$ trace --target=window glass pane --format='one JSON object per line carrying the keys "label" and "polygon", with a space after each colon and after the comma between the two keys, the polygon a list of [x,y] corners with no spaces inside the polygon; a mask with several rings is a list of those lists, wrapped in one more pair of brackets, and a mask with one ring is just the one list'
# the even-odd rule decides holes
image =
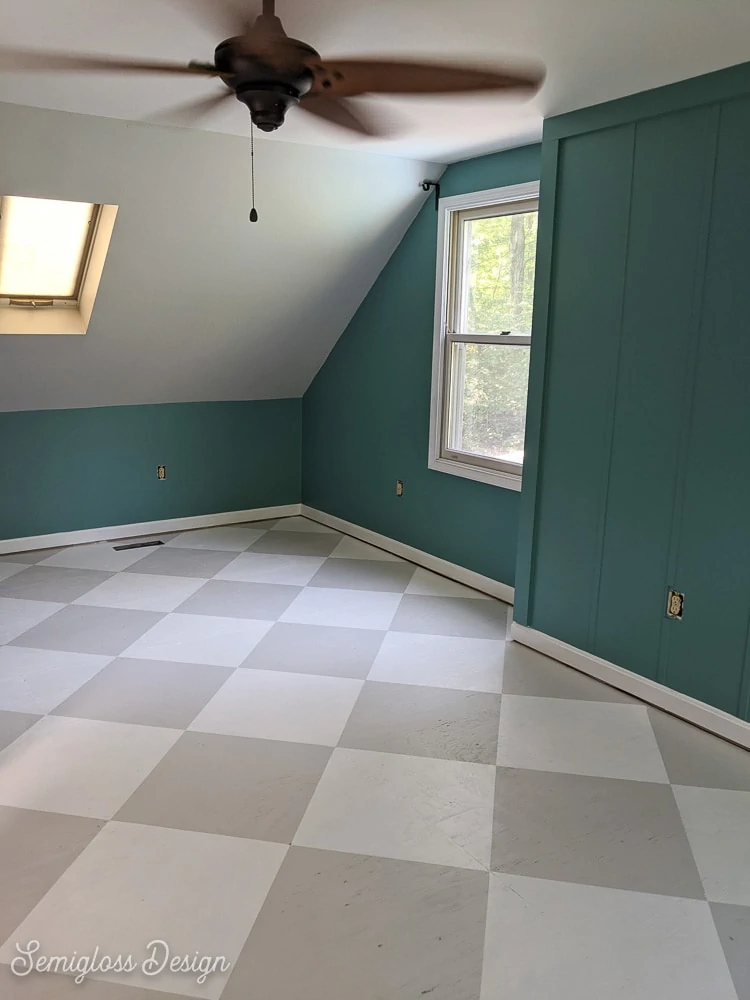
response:
{"label": "window glass pane", "polygon": [[523,456],[530,350],[526,345],[453,344],[451,361],[450,410],[448,425],[448,449],[503,461],[522,464]]}
{"label": "window glass pane", "polygon": [[4,197],[0,203],[0,296],[36,296],[42,298],[64,298],[75,296],[94,206],[86,203],[12,197]]}
{"label": "window glass pane", "polygon": [[527,335],[531,333],[538,214],[536,210],[532,212],[465,220],[461,223],[462,271],[457,331],[470,334],[499,334],[507,331],[515,335]]}

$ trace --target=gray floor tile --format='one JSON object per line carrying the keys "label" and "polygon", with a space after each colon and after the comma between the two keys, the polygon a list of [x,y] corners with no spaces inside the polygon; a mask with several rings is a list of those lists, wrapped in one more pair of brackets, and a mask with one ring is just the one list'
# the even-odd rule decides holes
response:
{"label": "gray floor tile", "polygon": [[87,979],[80,985],[76,984],[72,976],[53,974],[33,974],[26,978],[20,978],[12,973],[9,966],[0,965],[0,995],[5,1000],[185,1000],[185,995],[132,987],[126,985]]}
{"label": "gray floor tile", "polygon": [[291,842],[332,751],[324,747],[191,732],[185,733],[119,812],[117,820],[282,843]]}
{"label": "gray floor tile", "polygon": [[327,560],[310,581],[310,586],[404,593],[417,568],[413,564],[384,560],[368,560],[333,558]]}
{"label": "gray floor tile", "polygon": [[242,666],[257,669],[264,669],[362,679],[367,677],[386,633],[382,631],[354,628],[297,624],[277,622],[250,654]]}
{"label": "gray floor tile", "polygon": [[496,639],[505,638],[507,624],[507,606],[500,602],[491,600],[420,596],[405,594],[390,627],[392,631]]}
{"label": "gray floor tile", "polygon": [[289,606],[303,588],[287,585],[210,580],[176,609],[180,613],[267,620],[276,620]]}
{"label": "gray floor tile", "polygon": [[43,649],[112,655],[118,655],[164,617],[163,613],[71,605],[62,609],[24,633],[13,641],[12,645]]}
{"label": "gray floor tile", "polygon": [[734,982],[739,1000],[750,1000],[750,907],[744,907],[727,904],[713,903],[711,908],[716,926]]}
{"label": "gray floor tile", "polygon": [[506,646],[503,688],[503,693],[529,696],[635,704],[640,704],[636,699],[517,642],[508,642]]}
{"label": "gray floor tile", "polygon": [[750,791],[750,752],[733,745],[654,708],[647,708],[651,723],[671,783],[683,785]]}
{"label": "gray floor tile", "polygon": [[0,751],[8,746],[39,720],[43,716],[36,714],[30,714],[11,711],[0,711]]}
{"label": "gray floor tile", "polygon": [[186,729],[197,715],[232,673],[232,669],[216,666],[133,659],[116,659],[56,708],[53,715],[180,729]]}
{"label": "gray floor tile", "polygon": [[249,552],[292,555],[329,556],[341,539],[340,534],[331,534],[313,531],[293,531],[271,530],[250,546]]}
{"label": "gray floor tile", "polygon": [[[100,830],[104,823],[93,819],[0,806],[0,934],[0,939],[4,942],[29,914],[32,909]],[[27,988],[26,997],[31,1000],[33,993]],[[9,995],[0,988],[0,996]]]}
{"label": "gray floor tile", "polygon": [[671,788],[661,784],[499,767],[496,779],[492,869],[509,873],[614,888],[704,899],[703,890]]}
{"label": "gray floor tile", "polygon": [[338,745],[350,748],[494,764],[497,750],[497,738],[500,709],[500,696],[494,694],[369,681],[364,686]]}
{"label": "gray floor tile", "polygon": [[30,565],[38,563],[63,550],[62,548],[52,548],[48,549],[29,551],[0,555],[0,562],[5,562],[24,563]]}
{"label": "gray floor tile", "polygon": [[66,603],[74,601],[111,577],[111,573],[102,571],[83,569],[71,569],[58,567],[33,565],[0,583],[0,597]]}
{"label": "gray floor tile", "polygon": [[292,848],[285,860],[225,990],[221,1000],[413,1000],[478,1000],[488,881],[486,874],[411,862]]}
{"label": "gray floor tile", "polygon": [[137,572],[170,576],[168,575],[202,578],[210,578],[236,558],[237,553],[233,551],[222,551],[164,546],[158,548],[137,563]]}

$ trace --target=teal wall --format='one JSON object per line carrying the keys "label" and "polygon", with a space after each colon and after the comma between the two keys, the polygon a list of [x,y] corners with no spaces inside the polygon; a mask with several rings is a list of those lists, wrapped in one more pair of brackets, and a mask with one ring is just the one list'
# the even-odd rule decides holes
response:
{"label": "teal wall", "polygon": [[[300,502],[301,401],[297,398],[263,401],[168,404],[0,413],[0,465],[3,487],[0,497],[0,539]],[[155,473],[159,464],[167,465],[167,480],[158,482]]]}
{"label": "teal wall", "polygon": [[[303,502],[510,585],[514,582],[520,493],[427,469],[437,241],[437,215],[430,197],[303,398]],[[540,146],[530,146],[458,163],[448,168],[441,180],[441,195],[448,196],[539,179]],[[399,478],[405,485],[404,497],[396,498],[394,486]]]}
{"label": "teal wall", "polygon": [[[516,595],[516,620],[729,712],[749,719],[750,685],[750,463],[747,458],[750,421],[750,65],[545,122],[534,336]],[[669,586],[686,593],[684,620],[667,620],[664,613]]]}

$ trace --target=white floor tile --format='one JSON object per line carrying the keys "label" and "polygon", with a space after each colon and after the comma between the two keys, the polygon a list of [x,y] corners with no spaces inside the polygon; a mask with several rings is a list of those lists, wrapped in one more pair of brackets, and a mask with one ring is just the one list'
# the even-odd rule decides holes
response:
{"label": "white floor tile", "polygon": [[0,598],[0,644],[10,642],[31,628],[63,608],[64,604],[58,603],[6,598]]}
{"label": "white floor tile", "polygon": [[491,875],[481,1000],[673,1000],[736,1000],[736,995],[707,902],[502,874]]}
{"label": "white floor tile", "polygon": [[174,610],[205,584],[206,579],[198,578],[153,575],[134,572],[124,572],[116,575],[95,587],[73,603],[91,606],[169,612]]}
{"label": "white floor tile", "polygon": [[227,566],[216,574],[214,579],[233,581],[306,586],[326,560],[318,557],[247,552],[241,554]]}
{"label": "white floor tile", "polygon": [[56,566],[75,569],[91,569],[115,572],[125,570],[156,550],[150,547],[120,551],[115,551],[114,545],[128,544],[128,540],[122,540],[118,542],[106,542],[70,547],[43,560],[39,565]]}
{"label": "white floor tile", "polygon": [[50,716],[46,716],[0,754],[0,804],[22,808],[109,819],[130,796],[181,735],[177,730]]}
{"label": "white floor tile", "polygon": [[391,553],[349,536],[344,536],[331,554],[332,558],[370,559],[402,562],[400,558]]}
{"label": "white floor tile", "polygon": [[710,901],[750,906],[750,792],[682,786],[672,786],[707,897]]}
{"label": "white floor tile", "polygon": [[319,588],[310,588],[303,591],[292,603],[279,620],[283,622],[377,629],[385,630],[389,628],[401,600],[401,594],[355,590]]}
{"label": "white floor tile", "polygon": [[668,777],[644,706],[505,695],[502,700],[498,746],[498,764],[507,767],[667,783]]}
{"label": "white floor tile", "polygon": [[460,597],[491,600],[490,596],[481,592],[462,585],[452,580],[429,571],[423,568],[418,568],[415,573],[406,590],[407,594],[426,596]]}
{"label": "white floor tile", "polygon": [[239,666],[259,641],[273,625],[272,621],[250,620],[199,615],[170,614],[155,625],[121,654],[127,657],[234,667]]}
{"label": "white floor tile", "polygon": [[481,764],[336,748],[331,758],[294,839],[295,845],[482,870],[488,868],[490,856],[495,768]]}
{"label": "white floor tile", "polygon": [[233,674],[200,713],[190,726],[191,730],[272,740],[331,746],[336,746],[364,683],[353,679],[262,670],[242,669]]}
{"label": "white floor tile", "polygon": [[184,532],[169,541],[167,545],[171,547],[186,548],[202,548],[220,551],[243,551],[264,534],[266,530],[238,526],[226,525]]}
{"label": "white floor tile", "polygon": [[72,653],[3,645],[0,649],[0,710],[44,714],[49,713],[113,660],[112,656]]}
{"label": "white floor tile", "polygon": [[335,533],[334,530],[320,523],[301,516],[292,516],[279,519],[270,530],[291,531],[297,531],[321,533]]}
{"label": "white floor tile", "polygon": [[[132,973],[97,974],[91,978],[157,991],[218,1000],[232,971],[210,975],[202,987],[197,981],[198,973],[173,973],[168,969],[157,975],[147,976],[140,966],[149,957],[148,944],[153,941],[165,941],[172,956],[223,956],[234,965],[288,849],[282,844],[115,822],[107,825],[49,891],[0,951],[0,961],[9,962],[16,954],[15,941],[41,940],[46,955],[91,955],[96,947],[101,955],[132,955],[139,969]],[[83,995],[98,996],[96,985],[81,986]],[[159,946],[154,972],[166,951]]]}
{"label": "white floor tile", "polygon": [[500,693],[502,689],[503,665],[505,642],[500,640],[490,640],[392,632],[386,635],[368,676],[368,680],[485,692]]}
{"label": "white floor tile", "polygon": [[27,564],[7,562],[5,563],[0,563],[0,581],[6,580],[17,573],[29,568]]}

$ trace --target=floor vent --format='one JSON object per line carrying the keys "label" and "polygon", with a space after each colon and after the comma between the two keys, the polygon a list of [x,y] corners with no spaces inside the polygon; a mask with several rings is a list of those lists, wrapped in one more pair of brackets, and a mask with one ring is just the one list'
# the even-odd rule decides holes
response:
{"label": "floor vent", "polygon": [[138,542],[116,546],[114,546],[114,551],[121,551],[149,547],[159,546],[164,544],[164,542],[160,540],[154,540],[152,541]]}

